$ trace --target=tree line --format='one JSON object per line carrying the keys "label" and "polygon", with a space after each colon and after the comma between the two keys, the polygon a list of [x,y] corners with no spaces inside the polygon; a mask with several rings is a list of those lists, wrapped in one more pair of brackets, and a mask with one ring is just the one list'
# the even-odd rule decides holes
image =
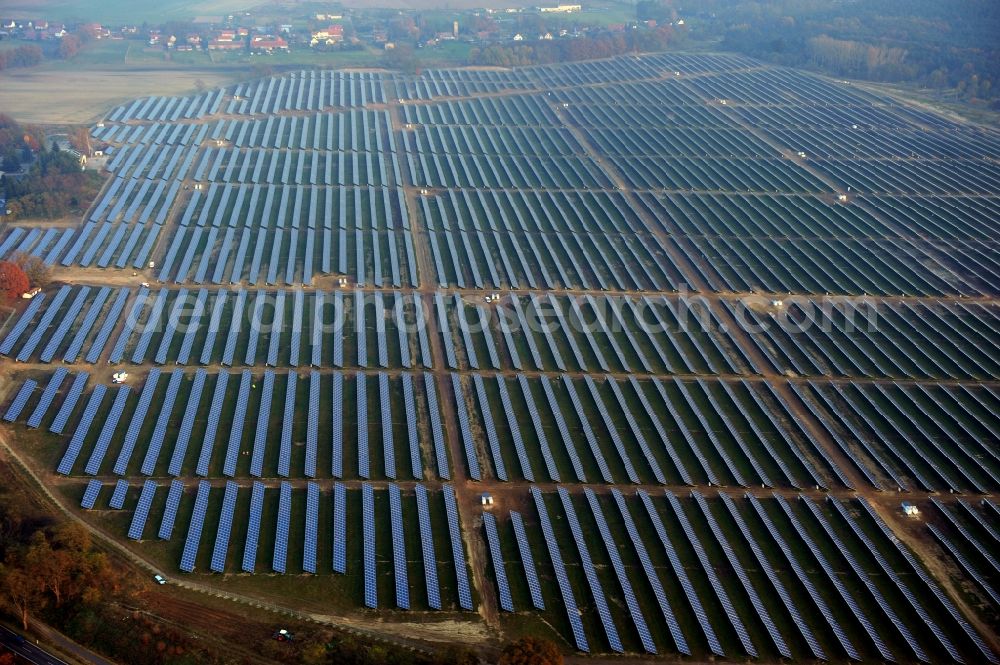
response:
{"label": "tree line", "polygon": [[594,35],[548,40],[539,40],[528,43],[496,43],[470,50],[469,64],[507,67],[558,63],[605,58],[630,53],[662,51],[675,45],[681,39],[670,25],[631,30],[626,32],[604,32]]}
{"label": "tree line", "polygon": [[939,91],[957,99],[1000,108],[1000,93],[996,84],[1000,79],[1000,4],[994,0],[907,0],[867,0],[861,3],[847,0],[702,0],[695,5],[674,0],[643,0],[637,4],[637,18],[665,20],[679,13],[702,41],[715,43],[716,47],[787,66],[813,68],[832,75],[911,85]]}
{"label": "tree line", "polygon": [[0,70],[4,70],[10,68],[29,67],[37,65],[41,63],[43,59],[43,54],[42,50],[38,45],[27,44],[13,48],[0,50]]}

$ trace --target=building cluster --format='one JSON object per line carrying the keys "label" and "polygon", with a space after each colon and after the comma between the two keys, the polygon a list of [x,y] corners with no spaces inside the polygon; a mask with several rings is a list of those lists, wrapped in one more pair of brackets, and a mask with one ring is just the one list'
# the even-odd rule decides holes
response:
{"label": "building cluster", "polygon": [[[315,13],[285,16],[280,19],[268,18],[246,12],[220,17],[216,23],[196,21],[185,31],[178,31],[177,24],[138,28],[133,25],[110,27],[92,23],[71,25],[57,24],[42,20],[0,20],[0,38],[33,40],[54,39],[84,30],[96,39],[133,39],[145,41],[147,48],[174,51],[234,52],[264,54],[310,49],[360,48],[367,45],[378,49],[392,49],[401,41],[431,47],[450,42],[466,42],[480,47],[498,43],[544,41],[584,37],[594,32],[618,32],[641,26],[637,23],[608,25],[577,20],[567,21],[566,16],[587,11],[600,11],[599,7],[563,3],[557,4],[498,9],[486,8],[457,12],[453,18],[442,21],[425,20],[419,12],[401,12],[389,14],[356,9],[346,13]],[[655,27],[655,21],[643,22],[644,27]],[[408,22],[410,27],[401,30],[399,26]]]}

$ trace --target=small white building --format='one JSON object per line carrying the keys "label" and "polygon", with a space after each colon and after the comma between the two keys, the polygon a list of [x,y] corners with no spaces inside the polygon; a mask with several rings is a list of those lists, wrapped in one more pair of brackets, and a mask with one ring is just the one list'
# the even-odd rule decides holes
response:
{"label": "small white building", "polygon": [[904,514],[911,517],[919,515],[919,510],[915,504],[908,502],[902,502],[902,509]]}

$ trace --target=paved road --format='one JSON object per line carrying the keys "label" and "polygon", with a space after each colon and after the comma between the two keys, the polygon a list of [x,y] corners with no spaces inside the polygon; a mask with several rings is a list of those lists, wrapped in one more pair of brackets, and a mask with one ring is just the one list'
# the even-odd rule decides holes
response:
{"label": "paved road", "polygon": [[0,626],[0,646],[18,655],[32,663],[39,665],[67,665],[64,661],[50,654],[43,649],[28,641],[18,644],[19,635],[3,626]]}

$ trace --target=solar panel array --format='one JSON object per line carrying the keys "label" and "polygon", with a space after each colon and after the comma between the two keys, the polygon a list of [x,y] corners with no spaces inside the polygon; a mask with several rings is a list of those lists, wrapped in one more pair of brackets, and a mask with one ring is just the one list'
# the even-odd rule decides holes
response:
{"label": "solar panel array", "polygon": [[86,488],[81,501],[81,507],[88,510],[93,509],[100,492],[103,486],[100,480],[95,478],[88,481]]}
{"label": "solar panel array", "polygon": [[158,531],[158,538],[162,540],[169,540],[172,536],[177,513],[184,490],[184,484],[178,480],[173,480],[170,485],[161,521],[160,529]]}
{"label": "solar panel array", "polygon": [[275,536],[272,569],[278,573],[286,573],[288,543],[291,518],[291,507],[292,489],[290,483],[282,481],[279,487],[279,498],[277,520],[275,530]]}
{"label": "solar panel array", "polygon": [[556,539],[542,493],[537,487],[532,486],[530,490],[539,516],[540,524],[549,554],[573,636],[576,649],[589,654],[590,650],[584,630],[578,607],[566,571],[558,543]]}
{"label": "solar panel array", "polygon": [[378,604],[377,595],[377,579],[375,541],[376,526],[375,521],[374,496],[372,485],[363,482],[362,488],[363,565],[364,583],[364,605],[369,608],[377,608]]}
{"label": "solar panel array", "polygon": [[147,479],[143,485],[137,505],[128,532],[128,538],[135,540],[141,540],[152,502],[158,486],[155,481]]}
{"label": "solar panel array", "polygon": [[17,419],[21,412],[27,404],[28,400],[37,386],[37,382],[32,379],[27,379],[21,386],[18,391],[3,417],[3,421],[12,422]]}
{"label": "solar panel array", "polygon": [[265,488],[264,484],[255,480],[252,484],[250,505],[247,532],[241,568],[243,572],[254,573],[255,565],[260,533]]}
{"label": "solar panel array", "polygon": [[211,484],[207,481],[203,480],[198,482],[197,492],[179,567],[183,572],[193,572],[198,551],[207,510]]}
{"label": "solar panel array", "polygon": [[403,521],[401,492],[399,486],[391,482],[388,487],[392,544],[393,550],[393,563],[395,586],[396,604],[399,609],[409,609],[410,605],[407,569],[407,561],[405,535]]}
{"label": "solar panel array", "polygon": [[581,564],[590,589],[592,598],[596,607],[610,647],[614,651],[620,653],[624,651],[621,641],[609,609],[605,595],[592,562],[570,495],[563,487],[558,487],[558,494],[580,557]]}
{"label": "solar panel array", "polygon": [[151,405],[153,397],[156,391],[157,384],[160,374],[160,370],[154,367],[148,373],[138,404],[133,412],[132,419],[126,432],[124,441],[117,460],[113,468],[113,472],[118,475],[124,475],[129,461],[133,453],[148,410]]}
{"label": "solar panel array", "polygon": [[310,482],[306,484],[306,502],[302,567],[305,572],[317,573],[317,554],[318,540],[320,489],[316,483]]}
{"label": "solar panel array", "polygon": [[[871,150],[884,123],[904,145],[919,144],[935,117],[742,59],[668,54],[502,72],[435,70],[416,76],[297,72],[182,99],[157,97],[123,105],[93,133],[114,145],[109,186],[79,230],[10,229],[0,233],[0,256],[18,250],[69,267],[143,268],[155,258],[162,289],[59,285],[36,296],[7,327],[0,353],[22,362],[77,362],[120,364],[146,382],[134,399],[129,386],[96,385],[80,409],[89,374],[57,366],[48,380],[19,370],[2,420],[37,428],[50,416],[53,435],[73,427],[56,470],[70,476],[86,447],[85,474],[102,476],[106,454],[117,453],[111,509],[124,508],[138,450],[143,481],[127,537],[141,541],[156,495],[163,446],[173,443],[167,476],[282,478],[275,494],[253,479],[241,570],[251,574],[276,501],[272,570],[286,574],[293,514],[292,457],[304,429],[302,477],[316,479],[322,428],[330,427],[330,475],[344,478],[345,438],[356,434],[359,478],[381,478],[370,447],[369,374],[377,377],[384,478],[396,481],[401,391],[412,477],[424,480],[423,444],[433,451],[436,478],[447,482],[458,436],[467,467],[455,479],[513,481],[512,448],[522,478],[533,483],[541,460],[547,481],[588,484],[547,495],[531,486],[538,525],[509,512],[532,607],[544,611],[548,569],[538,570],[529,539],[543,538],[576,649],[591,649],[584,627],[600,620],[610,652],[638,646],[651,655],[668,640],[684,655],[726,657],[722,644],[751,658],[880,659],[901,659],[999,662],[994,652],[942,587],[863,499],[850,505],[836,499],[857,476],[876,489],[988,491],[998,486],[994,389],[971,381],[1000,371],[989,355],[1000,318],[986,302],[954,303],[956,293],[985,296],[996,265],[965,216],[969,203],[925,194],[919,213],[901,195],[863,194],[862,206],[823,209],[828,236],[805,257],[798,245],[820,227],[811,199],[824,182],[756,153],[775,140],[804,142],[801,124],[872,120],[858,140]],[[802,349],[790,348],[778,332],[751,333],[752,354],[721,329],[718,308],[743,311],[717,299],[692,307],[712,320],[691,331],[675,328],[684,298],[664,294],[691,271],[716,292],[800,290],[844,282],[852,296],[874,291],[896,337],[806,331]],[[941,549],[996,603],[997,505],[947,507],[932,499],[945,517],[928,527]],[[221,506],[209,570],[224,573],[240,486],[228,479],[221,505],[204,479],[187,503],[183,482],[171,481],[157,535],[169,541],[178,515],[190,514],[179,569],[195,571],[204,523]],[[438,562],[429,490],[413,484],[428,608],[442,609],[439,565],[454,566],[457,607],[474,610],[456,489],[441,485],[451,556]],[[674,484],[832,489],[826,508],[803,494],[797,503],[782,498],[678,496],[591,489],[590,483]],[[868,187],[977,187],[996,181],[990,173],[946,180],[932,163],[871,159]],[[361,481],[361,562],[364,605],[377,608],[381,495]],[[386,486],[397,609],[411,608],[403,486]],[[885,254],[886,221],[950,250],[980,283],[956,273],[954,283],[923,270],[932,258],[912,242]],[[504,560],[504,522],[488,510],[481,515],[501,611],[514,612],[517,588]],[[306,480],[302,571],[317,575],[322,485]],[[332,482],[332,571],[347,574],[347,488]],[[396,134],[389,110],[338,111],[397,96],[408,131]],[[220,370],[210,403],[202,403],[209,366],[231,367],[245,364],[238,387]],[[355,285],[326,293],[306,287],[317,274],[348,276]],[[806,381],[781,384],[738,377],[792,369]],[[778,84],[792,85],[809,107],[773,103]],[[872,271],[836,271],[827,253],[839,251]],[[287,377],[279,435],[272,404],[278,375]],[[92,510],[102,488],[101,478],[87,478],[81,506]],[[307,407],[297,402],[298,366],[310,363]],[[423,399],[414,390],[414,362],[430,370],[435,354],[448,366],[423,373]],[[768,141],[738,133],[734,117],[761,125]],[[401,167],[423,192],[408,212]],[[355,412],[344,406],[344,371],[354,372]],[[743,102],[721,109],[703,102],[728,90]],[[936,150],[954,153],[969,137],[952,132]],[[614,192],[608,169],[634,189],[634,196]],[[325,373],[332,373],[332,405],[320,405]],[[252,448],[243,448],[247,417],[256,411]],[[427,250],[431,275],[418,278],[416,257]],[[585,582],[591,601],[578,606],[573,585]],[[705,76],[672,78],[673,68],[689,66]],[[836,158],[810,167],[842,175]],[[495,307],[483,290],[511,289]],[[668,133],[651,109],[670,108]],[[508,393],[509,368],[516,370],[520,395]],[[897,293],[925,298],[924,305],[895,302]],[[165,389],[159,375],[167,362],[177,363]],[[835,459],[837,449],[855,464],[848,474]],[[187,454],[196,431],[203,433],[197,456]],[[825,382],[826,369],[856,381]],[[378,357],[369,367],[370,322]],[[819,129],[806,143],[828,148]],[[405,270],[415,291],[400,292]],[[441,395],[447,370],[453,395]]]}
{"label": "solar panel array", "polygon": [[336,482],[333,488],[333,539],[332,570],[342,574],[347,572],[346,545],[346,488],[342,483]]}
{"label": "solar panel array", "polygon": [[428,607],[441,610],[440,588],[437,573],[437,561],[431,524],[427,490],[423,485],[417,484],[414,489],[417,503],[420,538],[422,549],[422,558],[425,575],[425,585]]}
{"label": "solar panel array", "polygon": [[514,607],[503,558],[496,519],[492,513],[484,512],[482,518],[498,588],[500,609],[513,613]]}
{"label": "solar panel array", "polygon": [[[268,370],[264,374],[260,401],[257,413],[257,421],[251,454],[250,469],[250,475],[258,478],[263,475],[263,463],[265,454],[275,379],[274,371]],[[226,475],[235,475],[235,460]],[[238,455],[239,439],[237,437],[234,455]],[[230,445],[232,450],[233,442],[231,438]],[[227,465],[230,458],[227,452]]]}
{"label": "solar panel array", "polygon": [[[57,468],[57,472],[64,475],[69,475],[82,449],[85,438],[107,391],[107,386],[100,384],[94,388],[67,448]],[[53,426],[60,425],[60,431],[62,423],[58,423],[59,416]],[[82,391],[82,384],[80,390]]]}
{"label": "solar panel array", "polygon": [[91,455],[84,469],[85,473],[92,475],[97,474],[104,457],[110,445],[112,437],[115,435],[118,423],[125,409],[127,401],[131,393],[131,389],[124,385],[119,387]]}
{"label": "solar panel array", "polygon": [[210,570],[221,573],[225,571],[226,559],[232,528],[239,488],[238,484],[232,481],[227,481],[225,487],[217,532],[210,565]]}

